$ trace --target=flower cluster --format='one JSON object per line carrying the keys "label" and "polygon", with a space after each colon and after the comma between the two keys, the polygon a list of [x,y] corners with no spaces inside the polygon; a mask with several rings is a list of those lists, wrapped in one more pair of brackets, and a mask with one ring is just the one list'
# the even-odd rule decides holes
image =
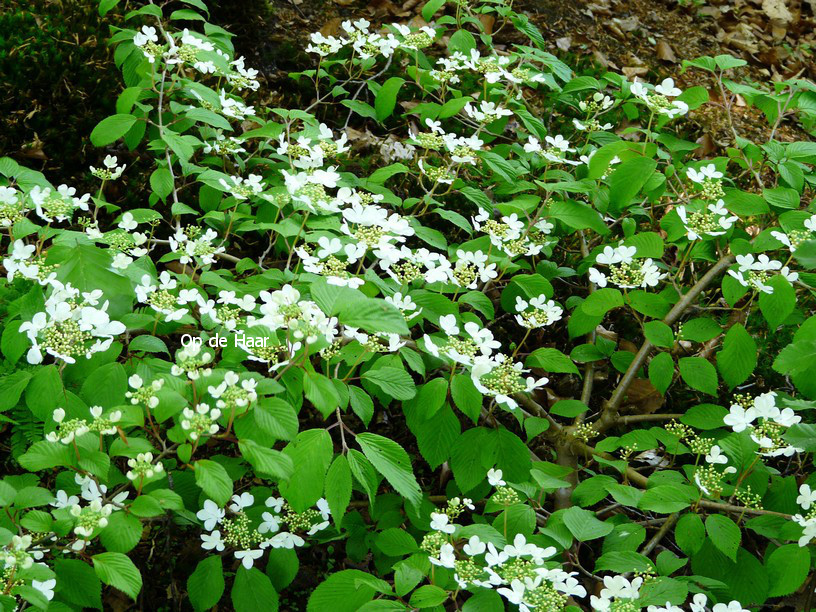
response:
{"label": "flower cluster", "polygon": [[252,568],[256,560],[260,559],[267,548],[282,548],[291,549],[304,546],[306,541],[302,535],[312,536],[328,527],[330,514],[328,503],[323,499],[318,500],[316,509],[308,509],[302,512],[296,512],[281,498],[269,497],[265,500],[260,522],[250,518],[247,510],[255,504],[255,496],[247,492],[233,496],[227,510],[208,499],[196,515],[202,522],[205,530],[211,533],[201,535],[202,547],[206,550],[224,551],[228,547],[234,549],[234,556],[247,569]]}
{"label": "flower cluster", "polygon": [[751,254],[737,256],[737,270],[732,269],[728,271],[729,275],[735,279],[744,287],[748,287],[762,293],[773,294],[774,288],[768,282],[775,272],[792,283],[798,280],[798,273],[790,270],[788,266],[783,266],[782,262],[770,259],[767,255],[761,254],[756,258]]}
{"label": "flower cluster", "polygon": [[101,290],[82,293],[69,283],[63,284],[53,278],[49,284],[50,294],[45,301],[45,310],[35,314],[31,320],[24,322],[18,330],[27,335],[32,344],[27,354],[27,361],[32,364],[42,363],[45,353],[66,363],[75,363],[77,357],[83,356],[89,358],[94,354],[108,349],[116,336],[125,332],[125,326],[121,322],[111,320],[108,314],[109,301],[99,304],[103,294]]}
{"label": "flower cluster", "polygon": [[736,402],[731,405],[729,413],[723,417],[724,424],[732,428],[733,432],[740,432],[748,430],[752,438],[760,447],[759,454],[769,457],[783,456],[788,457],[805,451],[785,442],[782,436],[789,427],[801,422],[801,416],[795,414],[791,408],[780,408],[776,406],[776,392],[768,392],[752,398],[745,396],[736,396]]}
{"label": "flower cluster", "polygon": [[635,260],[637,249],[633,246],[620,246],[616,248],[607,245],[595,258],[596,263],[608,266],[609,272],[605,274],[594,267],[589,268],[589,280],[599,287],[605,287],[610,282],[622,288],[655,287],[664,275],[650,257],[641,261]]}

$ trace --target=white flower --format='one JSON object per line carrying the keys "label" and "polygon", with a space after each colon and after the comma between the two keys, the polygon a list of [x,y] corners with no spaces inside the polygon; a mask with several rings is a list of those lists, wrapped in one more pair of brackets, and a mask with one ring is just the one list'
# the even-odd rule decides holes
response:
{"label": "white flower", "polygon": [[701,167],[699,171],[692,168],[687,169],[687,175],[689,179],[696,183],[702,183],[706,180],[720,179],[724,176],[722,172],[717,171],[714,164],[708,164],[708,165]]}
{"label": "white flower", "polygon": [[691,601],[690,605],[691,612],[706,612],[707,596],[702,593],[698,593],[693,596],[692,603]]}
{"label": "white flower", "polygon": [[612,598],[635,599],[639,596],[639,589],[643,581],[642,578],[634,578],[631,582],[622,576],[606,576],[603,578],[604,588],[600,594],[602,598],[610,599]]}
{"label": "white flower", "polygon": [[799,488],[799,495],[795,502],[805,510],[809,510],[814,503],[816,503],[816,490],[812,490],[808,484],[802,484]]}
{"label": "white flower", "polygon": [[501,486],[505,486],[506,482],[502,478],[503,474],[501,469],[490,469],[487,473],[487,478],[490,485],[496,487]]}
{"label": "white flower", "polygon": [[449,522],[449,518],[447,514],[431,512],[431,519],[430,528],[436,531],[439,531],[443,533],[452,534],[455,530],[455,526]]}
{"label": "white flower", "polygon": [[296,547],[303,546],[305,543],[304,539],[297,535],[287,532],[280,532],[265,542],[266,545],[275,548],[280,548],[293,549]]}
{"label": "white flower", "polygon": [[509,555],[506,552],[497,550],[493,543],[488,543],[487,548],[488,551],[485,556],[485,561],[489,567],[502,564],[509,559]]}
{"label": "white flower", "polygon": [[504,597],[511,603],[517,605],[523,605],[526,588],[523,582],[517,579],[513,579],[510,585],[511,588],[501,588],[497,589],[497,592]]}
{"label": "white flower", "polygon": [[54,501],[50,502],[50,505],[58,509],[63,508],[70,507],[79,503],[79,498],[74,495],[68,496],[64,490],[60,490],[56,492],[56,497]]}
{"label": "white flower", "polygon": [[675,97],[681,95],[682,91],[678,88],[674,86],[674,80],[671,78],[666,78],[658,85],[654,88],[656,92],[667,97]]}
{"label": "white flower", "polygon": [[138,225],[134,217],[131,212],[125,212],[118,224],[118,227],[127,231],[131,231],[135,229]]}
{"label": "white flower", "polygon": [[225,546],[224,540],[222,538],[219,530],[215,530],[210,534],[202,534],[200,535],[202,542],[202,548],[206,550],[212,550],[214,549],[220,552],[224,550]]}
{"label": "white flower", "polygon": [[470,556],[474,556],[482,554],[486,551],[486,544],[480,540],[480,538],[476,535],[469,537],[468,542],[464,545],[462,549],[464,553]]}
{"label": "white flower", "polygon": [[602,273],[595,268],[591,267],[588,271],[589,275],[589,281],[602,288],[607,286],[607,279],[606,275]]}
{"label": "white flower", "polygon": [[705,457],[706,462],[714,464],[724,464],[728,463],[728,457],[723,454],[719,446],[715,444],[711,448],[709,452]]}
{"label": "white flower", "polygon": [[657,606],[651,605],[647,607],[647,612],[684,612],[682,608],[677,606],[672,605],[670,602],[666,602],[666,606]]}
{"label": "white flower", "polygon": [[743,607],[738,601],[734,600],[727,604],[723,603],[718,603],[713,606],[712,612],[751,612]]}
{"label": "white flower", "polygon": [[141,48],[149,42],[156,43],[158,42],[158,38],[155,27],[144,25],[138,33],[133,37],[133,44]]}
{"label": "white flower", "polygon": [[225,515],[225,510],[221,508],[212,500],[206,500],[204,503],[203,508],[197,512],[196,517],[200,520],[204,522],[204,528],[208,531],[212,531],[217,523],[221,522]]}
{"label": "white flower", "polygon": [[724,424],[730,426],[736,433],[743,431],[754,422],[757,417],[756,411],[752,408],[747,409],[747,410],[736,404],[735,404],[730,407],[730,413],[723,418]]}
{"label": "white flower", "polygon": [[237,551],[234,554],[235,558],[241,560],[244,568],[248,570],[252,568],[255,560],[261,558],[264,551],[261,549],[253,550],[255,549],[249,549],[251,550]]}
{"label": "white flower", "polygon": [[54,589],[56,585],[56,579],[52,579],[54,578],[44,581],[32,580],[32,587],[39,591],[48,601],[52,600],[54,596]]}
{"label": "white flower", "polygon": [[446,543],[441,546],[438,558],[430,557],[430,562],[435,565],[452,569],[454,568],[456,559],[453,545]]}

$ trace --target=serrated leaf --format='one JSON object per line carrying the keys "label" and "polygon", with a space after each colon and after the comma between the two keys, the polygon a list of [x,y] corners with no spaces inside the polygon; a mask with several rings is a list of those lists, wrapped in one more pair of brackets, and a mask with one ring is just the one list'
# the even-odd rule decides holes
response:
{"label": "serrated leaf", "polygon": [[732,388],[748,379],[756,367],[757,363],[757,345],[753,338],[740,323],[736,323],[726,334],[723,343],[723,349],[716,354],[717,366],[724,381]]}
{"label": "serrated leaf", "polygon": [[92,557],[95,572],[102,582],[123,592],[135,601],[142,587],[142,577],[138,569],[125,554],[114,552],[99,553]]}
{"label": "serrated leaf", "polygon": [[401,446],[392,440],[376,434],[365,432],[357,435],[356,440],[361,447],[365,456],[371,463],[386,479],[396,491],[415,507],[419,506],[423,495],[413,473],[409,456]]}

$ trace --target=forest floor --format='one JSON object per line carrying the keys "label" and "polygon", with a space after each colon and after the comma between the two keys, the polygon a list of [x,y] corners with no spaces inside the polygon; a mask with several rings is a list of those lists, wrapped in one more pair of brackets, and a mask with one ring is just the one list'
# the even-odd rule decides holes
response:
{"label": "forest floor", "polygon": [[[706,85],[714,102],[720,95],[700,71],[685,74],[681,62],[705,55],[731,54],[748,62],[739,77],[760,83],[776,82],[791,78],[816,79],[816,33],[816,0],[720,0],[715,2],[664,0],[521,0],[515,5],[530,16],[551,48],[547,49],[573,67],[584,66],[624,73],[630,80],[637,77],[648,81],[673,76],[681,88],[692,85]],[[247,2],[222,1],[215,11],[215,19],[237,34],[236,45],[248,58],[248,63],[261,69],[268,82],[272,104],[287,97],[293,86],[286,73],[309,66],[302,50],[310,33],[318,30],[325,34],[337,34],[344,19],[367,18],[373,23],[397,21],[422,25],[422,0],[407,0],[400,4],[389,0],[254,0]],[[689,116],[690,130],[701,142],[700,155],[710,155],[733,140],[725,116],[713,105]],[[735,117],[739,133],[749,138],[760,138],[769,129],[763,116],[738,102]],[[776,137],[781,140],[801,138],[802,133],[783,124]],[[482,19],[488,33],[493,29],[492,17]]]}

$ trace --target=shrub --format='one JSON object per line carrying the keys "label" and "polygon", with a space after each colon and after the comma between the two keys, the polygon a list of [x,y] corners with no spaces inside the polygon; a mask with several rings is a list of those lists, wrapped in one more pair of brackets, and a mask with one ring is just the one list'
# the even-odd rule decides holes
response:
{"label": "shrub", "polygon": [[[291,77],[315,85],[315,100],[306,108],[267,108],[253,102],[259,82],[200,0],[188,0],[173,13],[151,3],[129,13],[111,39],[126,88],[89,138],[99,148],[119,142],[154,156],[146,206],[124,210],[104,198],[105,186],[129,171],[111,155],[90,170],[102,185],[93,198],[6,159],[0,160],[0,222],[8,232],[0,408],[11,425],[9,473],[0,483],[2,607],[102,607],[102,584],[136,600],[156,580],[137,553],[148,528],[201,541],[196,566],[187,579],[187,600],[197,610],[230,603],[237,610],[277,609],[297,575],[306,550],[323,551],[320,584],[310,589],[307,610],[500,609],[540,610],[741,610],[812,599],[812,540],[816,535],[812,468],[816,318],[810,316],[816,259],[816,216],[809,209],[816,145],[774,141],[777,125],[812,108],[813,84],[794,79],[765,90],[728,79],[742,62],[726,55],[687,62],[686,69],[709,71],[719,87],[717,102],[730,118],[737,95],[767,114],[771,138],[759,144],[735,136],[724,156],[699,161],[677,124],[686,113],[709,102],[705,88],[628,81],[618,74],[579,75],[543,49],[542,35],[523,17],[501,3],[424,5],[425,28],[346,21],[339,36],[313,35],[308,46],[318,65]],[[514,28],[525,41],[501,50],[481,27],[479,13],[495,13],[497,28]],[[373,129],[365,157],[342,128]]]}

